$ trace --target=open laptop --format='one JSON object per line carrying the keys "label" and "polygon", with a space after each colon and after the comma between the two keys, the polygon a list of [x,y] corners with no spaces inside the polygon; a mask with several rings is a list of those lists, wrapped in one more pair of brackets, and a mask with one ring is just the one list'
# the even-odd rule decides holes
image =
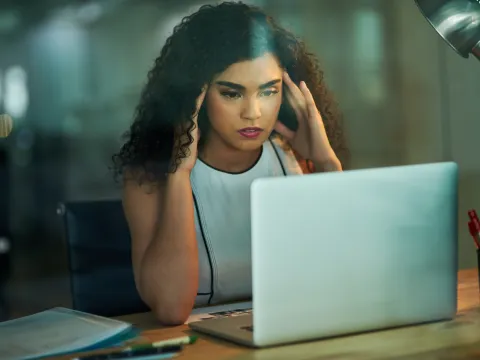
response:
{"label": "open laptop", "polygon": [[452,319],[456,315],[457,269],[457,196],[458,171],[455,163],[437,163],[296,176],[257,179],[251,186],[253,314],[189,323],[192,329],[249,346],[262,347],[323,338],[420,323]]}

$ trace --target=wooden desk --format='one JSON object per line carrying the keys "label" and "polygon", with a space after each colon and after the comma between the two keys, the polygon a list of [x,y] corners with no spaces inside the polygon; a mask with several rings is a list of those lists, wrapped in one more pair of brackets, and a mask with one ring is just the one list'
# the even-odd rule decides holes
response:
{"label": "wooden desk", "polygon": [[[480,358],[480,314],[477,269],[459,271],[458,298],[458,317],[453,321],[414,326],[350,336],[305,343],[258,350],[254,350],[236,345],[204,335],[193,345],[187,346],[178,359],[210,359],[248,360],[252,359],[269,360],[278,360],[351,359],[355,360],[374,359],[465,359]],[[172,328],[160,328],[151,315],[147,313],[126,316],[119,318],[130,322],[143,329],[142,336],[151,341],[162,340],[186,335],[192,333],[186,325]],[[70,357],[56,357],[56,360],[72,358]]]}

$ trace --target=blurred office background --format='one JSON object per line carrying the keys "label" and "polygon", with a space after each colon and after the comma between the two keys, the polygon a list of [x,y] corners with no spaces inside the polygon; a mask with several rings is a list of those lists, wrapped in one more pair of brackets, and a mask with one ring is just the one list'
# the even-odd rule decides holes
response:
{"label": "blurred office background", "polygon": [[[13,131],[7,139],[0,139],[0,152],[6,155],[1,166],[10,182],[10,188],[0,187],[0,204],[9,204],[0,221],[9,225],[9,237],[12,241],[12,265],[5,296],[10,311],[4,317],[16,317],[57,305],[70,306],[69,286],[62,224],[56,213],[57,202],[67,200],[89,200],[119,197],[119,189],[108,170],[111,155],[120,145],[120,136],[127,129],[148,70],[174,25],[183,17],[209,1],[151,0],[114,0],[92,1],[56,0],[34,2],[27,0],[0,0],[0,113],[9,113],[13,118]],[[454,160],[460,165],[459,262],[461,268],[475,267],[475,250],[466,229],[466,210],[471,207],[480,208],[480,163],[478,159],[480,120],[477,111],[480,92],[480,64],[474,59],[464,60],[452,51],[426,22],[412,0],[261,0],[248,2],[261,5],[282,23],[304,38],[322,62],[328,83],[335,93],[344,113],[352,156],[351,168],[360,168]]]}

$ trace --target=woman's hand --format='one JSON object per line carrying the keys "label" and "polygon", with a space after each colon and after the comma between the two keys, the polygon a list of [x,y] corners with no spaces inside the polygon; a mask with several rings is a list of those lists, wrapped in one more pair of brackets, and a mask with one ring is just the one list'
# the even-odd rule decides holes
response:
{"label": "woman's hand", "polygon": [[275,126],[275,130],[285,138],[296,152],[306,160],[312,161],[315,167],[316,171],[341,171],[342,167],[340,162],[332,148],[329,142],[321,115],[317,108],[312,95],[305,82],[301,80],[299,88],[285,71],[283,78],[286,88],[286,97],[295,112],[298,123],[298,127],[297,131],[292,131],[278,120]]}
{"label": "woman's hand", "polygon": [[[191,172],[195,164],[197,158],[198,148],[198,142],[200,135],[198,127],[198,116],[199,112],[204,100],[207,90],[206,85],[196,100],[196,109],[192,119],[194,126],[190,133],[193,139],[192,143],[188,147],[189,150],[186,157],[181,159],[181,161],[177,168],[177,172],[180,171],[185,171],[189,173]],[[173,153],[175,154],[174,159],[176,159],[178,155],[179,151],[181,151],[180,145],[185,143],[188,140],[187,133],[190,123],[188,122],[181,125],[177,128],[177,132],[175,142],[174,151]]]}

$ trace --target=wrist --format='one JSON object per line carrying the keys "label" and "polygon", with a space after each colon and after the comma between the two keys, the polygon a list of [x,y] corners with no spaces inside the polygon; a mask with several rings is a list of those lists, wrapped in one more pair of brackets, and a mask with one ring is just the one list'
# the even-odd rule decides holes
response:
{"label": "wrist", "polygon": [[321,159],[313,160],[312,160],[315,170],[315,172],[329,172],[342,171],[342,165],[339,159],[335,156],[331,156],[329,157]]}
{"label": "wrist", "polygon": [[190,180],[191,170],[189,169],[178,168],[175,172],[171,173],[168,174],[167,179],[167,183],[168,183],[186,182],[184,181],[190,182]]}

